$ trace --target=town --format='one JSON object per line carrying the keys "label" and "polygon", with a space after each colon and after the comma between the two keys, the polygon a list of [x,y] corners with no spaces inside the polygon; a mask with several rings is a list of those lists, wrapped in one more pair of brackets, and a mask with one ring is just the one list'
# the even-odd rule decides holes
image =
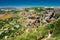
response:
{"label": "town", "polygon": [[[2,40],[13,40],[12,38],[15,38],[17,36],[18,37],[19,35],[24,35],[24,33],[26,33],[29,32],[30,28],[31,30],[35,30],[32,33],[34,32],[35,33],[36,32],[36,35],[38,35],[37,33],[38,33],[37,28],[40,30],[42,27],[44,27],[45,25],[50,24],[51,22],[55,22],[60,17],[60,8],[56,7],[55,8],[51,8],[51,7],[31,7],[31,8],[0,8],[0,39],[2,39]],[[36,36],[37,38],[35,38],[33,37],[33,39],[31,39],[31,40],[36,40],[37,39],[38,40],[39,36],[38,37]],[[22,39],[22,38],[20,40],[25,40],[25,39]],[[26,40],[30,40],[30,39],[26,39]],[[17,37],[16,40],[18,39],[19,40]],[[41,32],[39,32],[40,34]],[[11,39],[9,39],[11,37]],[[40,38],[39,40],[41,40]],[[44,37],[41,37],[44,38]],[[30,34],[28,33],[28,34]],[[28,35],[26,34],[26,35]],[[28,37],[30,37],[28,36]],[[41,28],[40,27],[41,27]],[[40,28],[40,29],[39,28]],[[49,32],[50,33],[50,32]],[[14,39],[15,40],[15,39]]]}

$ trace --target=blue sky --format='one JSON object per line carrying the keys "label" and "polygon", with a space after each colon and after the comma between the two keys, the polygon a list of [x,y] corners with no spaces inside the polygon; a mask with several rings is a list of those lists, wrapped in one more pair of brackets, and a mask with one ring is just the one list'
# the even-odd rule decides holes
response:
{"label": "blue sky", "polygon": [[60,6],[60,1],[58,0],[0,0],[0,7],[27,7],[40,6]]}

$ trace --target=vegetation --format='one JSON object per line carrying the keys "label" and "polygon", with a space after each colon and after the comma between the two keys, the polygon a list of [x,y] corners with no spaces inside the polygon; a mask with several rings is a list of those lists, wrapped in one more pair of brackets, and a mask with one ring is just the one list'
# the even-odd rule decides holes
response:
{"label": "vegetation", "polygon": [[[60,38],[59,34],[60,36],[60,18],[57,19],[57,20],[46,25],[42,27],[36,28],[30,28],[28,33],[25,32],[25,33],[20,36],[18,36],[17,35],[16,40],[37,40],[39,37],[44,36],[45,36],[46,39],[48,35],[48,31],[51,30],[52,30],[53,34],[52,34],[51,38],[47,39],[50,40],[59,40]],[[35,32],[35,30],[36,30],[36,31]],[[56,37],[57,37],[57,38],[56,39]],[[40,38],[40,40],[41,40],[41,39]]]}
{"label": "vegetation", "polygon": [[[45,11],[45,8],[42,7],[42,8],[39,7],[39,8],[34,7],[34,8],[26,8],[24,11],[16,11],[16,10],[11,10],[11,11],[5,12],[5,14],[2,14],[4,17],[1,17],[1,19],[0,19],[0,40],[43,40],[47,38],[47,40],[60,40],[60,13],[57,14],[55,17],[56,19],[55,21],[52,21],[48,23],[45,23],[45,25],[42,26],[39,25],[40,26],[34,27],[32,28],[31,26],[29,27],[26,26],[26,24],[28,24],[27,19],[28,19],[28,17],[25,16],[25,12],[29,12],[29,10],[31,10],[34,9],[34,12],[36,12],[36,13],[41,13],[41,11],[43,12],[43,11]],[[43,20],[40,22],[41,25],[41,22],[44,20],[43,18],[39,18],[39,17],[42,17],[40,16],[37,18],[40,21],[40,20]],[[48,38],[49,35],[49,31],[51,31],[52,33],[51,37]],[[49,7],[48,10],[54,10],[49,8]],[[32,22],[32,24],[36,22]],[[11,15],[8,17],[8,15]],[[34,19],[35,21],[38,21]],[[31,13],[30,15],[32,15]],[[35,16],[35,14],[33,14]],[[26,15],[29,16],[29,15]],[[25,18],[25,17],[27,17]],[[4,18],[2,19],[2,18]],[[37,22],[36,23],[37,24]],[[9,14],[8,14],[9,13]],[[0,14],[1,15],[1,14]],[[6,14],[6,15],[5,15]],[[37,15],[37,14],[36,15]],[[44,14],[45,15],[45,14]],[[37,16],[36,17],[37,17]],[[31,19],[32,20],[32,19]],[[28,20],[29,21],[29,20]],[[30,22],[31,23],[31,22]],[[44,22],[43,22],[44,23]],[[34,25],[33,25],[34,26]],[[36,26],[36,25],[35,25]]]}

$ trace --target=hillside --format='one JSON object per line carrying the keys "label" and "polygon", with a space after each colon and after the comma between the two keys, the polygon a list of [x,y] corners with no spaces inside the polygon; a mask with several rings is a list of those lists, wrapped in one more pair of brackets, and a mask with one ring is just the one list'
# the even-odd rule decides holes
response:
{"label": "hillside", "polygon": [[[18,36],[13,40],[46,40],[44,39],[49,40],[60,40],[60,18],[57,19],[57,20],[46,25],[42,27],[36,28],[29,28],[29,31],[24,33],[20,36]],[[50,38],[46,39],[49,35],[49,30],[53,31],[52,32],[52,34]],[[42,37],[42,38],[41,39],[41,37]]]}
{"label": "hillside", "polygon": [[[46,25],[41,27],[35,28],[30,28],[26,29],[22,35],[17,35],[17,37],[14,33],[13,35],[12,33],[13,36],[8,37],[7,40],[42,40],[40,39],[45,40],[49,35],[49,30],[53,31],[52,32],[52,33],[51,37],[46,40],[59,40],[60,38],[60,18],[57,19],[57,20]],[[11,33],[15,32],[13,31],[11,31]],[[1,39],[1,40],[5,40],[3,39],[5,38]],[[0,38],[2,37],[1,35]],[[22,31],[21,30],[21,32],[22,32]],[[5,33],[5,35],[6,35],[6,34]],[[12,34],[10,34],[10,35],[11,35]]]}
{"label": "hillside", "polygon": [[60,33],[59,30],[60,32],[60,10],[58,9],[59,10],[52,8],[46,8],[40,7],[42,8],[38,7],[40,8],[34,7],[33,8],[29,8],[19,9],[12,9],[8,8],[10,9],[6,9],[2,8],[5,10],[0,9],[0,40],[60,40],[60,35],[59,37]]}

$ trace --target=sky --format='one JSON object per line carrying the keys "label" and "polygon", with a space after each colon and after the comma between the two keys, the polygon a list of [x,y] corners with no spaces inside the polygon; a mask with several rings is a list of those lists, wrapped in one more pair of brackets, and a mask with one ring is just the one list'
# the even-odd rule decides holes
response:
{"label": "sky", "polygon": [[60,1],[58,0],[0,0],[0,7],[29,7],[42,6],[60,6]]}

